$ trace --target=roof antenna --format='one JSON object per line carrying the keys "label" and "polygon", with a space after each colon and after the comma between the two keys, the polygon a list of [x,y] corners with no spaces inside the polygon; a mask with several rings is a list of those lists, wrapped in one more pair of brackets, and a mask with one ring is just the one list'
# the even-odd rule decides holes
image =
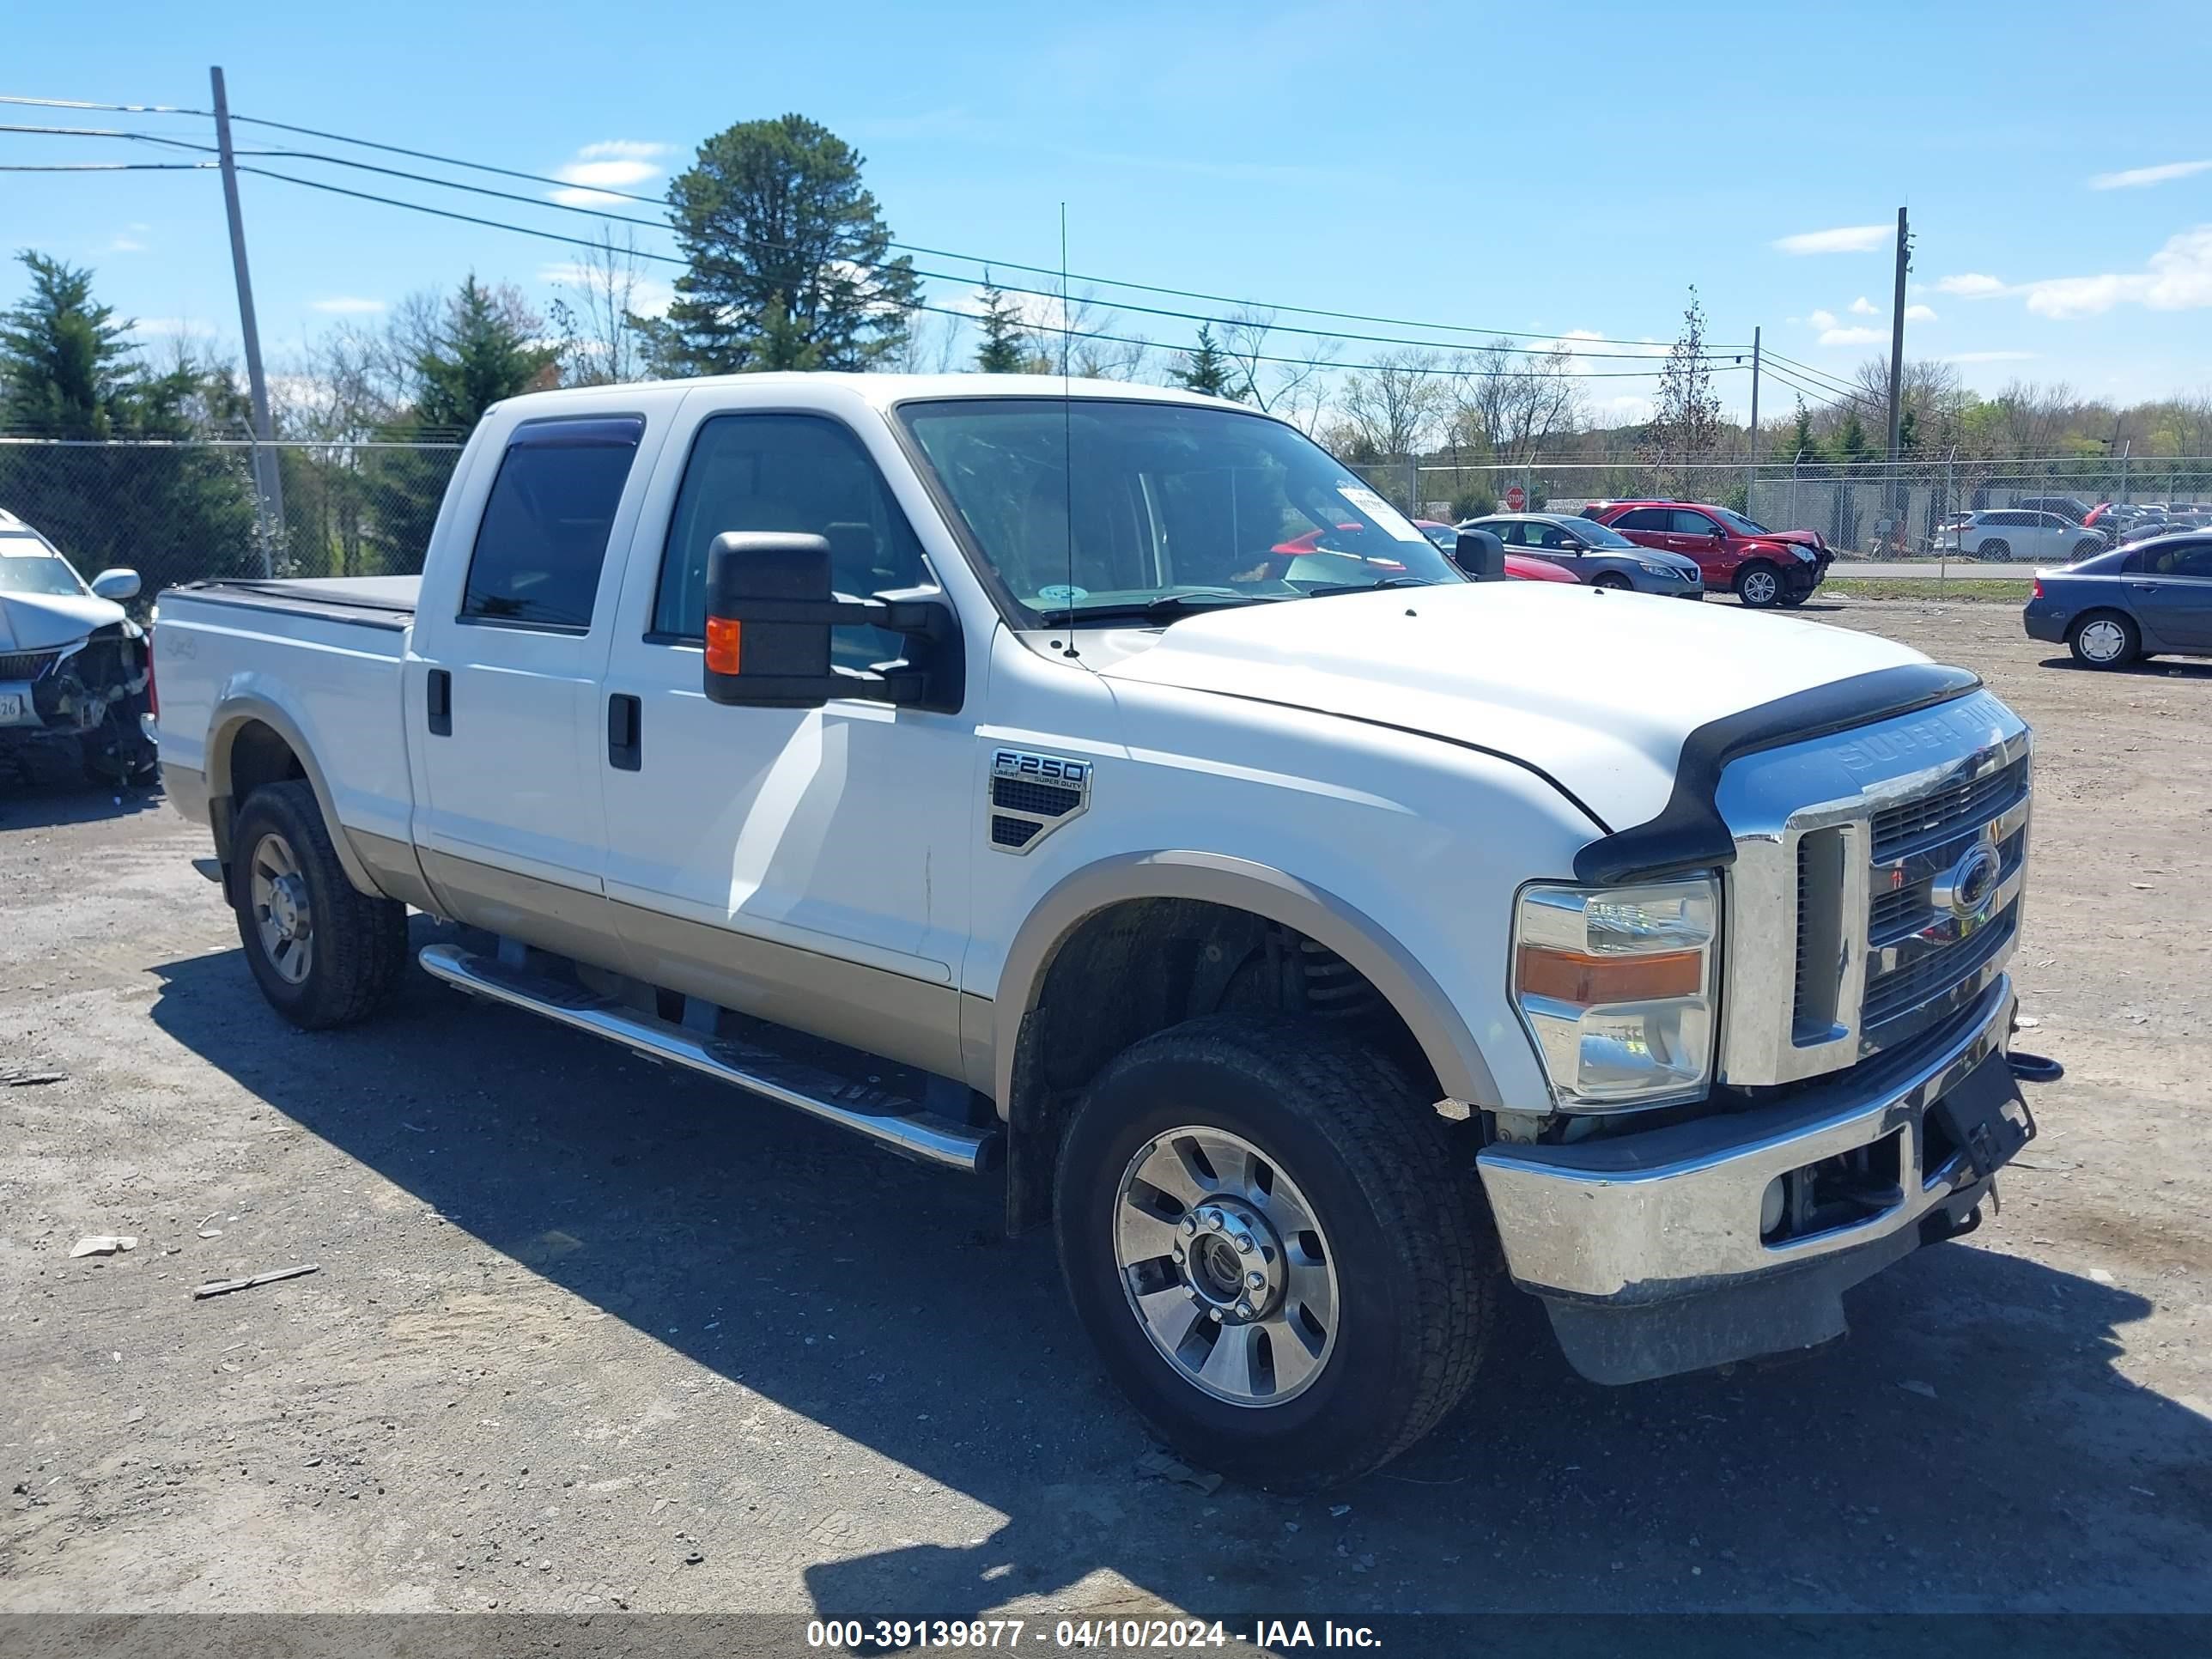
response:
{"label": "roof antenna", "polygon": [[1061,289],[1060,292],[1060,373],[1063,384],[1064,456],[1063,460],[1066,583],[1063,592],[1070,611],[1065,657],[1077,659],[1080,655],[1075,641],[1076,594],[1073,579],[1073,514],[1072,392],[1070,375],[1069,301],[1067,269],[1066,211],[1064,199],[1060,207],[1060,236]]}

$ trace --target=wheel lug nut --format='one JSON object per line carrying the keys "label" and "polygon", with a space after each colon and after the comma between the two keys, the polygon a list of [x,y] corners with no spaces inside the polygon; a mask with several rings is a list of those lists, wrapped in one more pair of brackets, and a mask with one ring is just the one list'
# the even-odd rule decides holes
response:
{"label": "wheel lug nut", "polygon": [[1258,1270],[1252,1270],[1246,1274],[1246,1284],[1249,1288],[1256,1291],[1261,1289],[1266,1282],[1265,1274]]}
{"label": "wheel lug nut", "polygon": [[1254,1306],[1249,1301],[1240,1299],[1235,1308],[1235,1311],[1239,1319],[1250,1320],[1254,1316]]}
{"label": "wheel lug nut", "polygon": [[1207,1316],[1212,1322],[1218,1323],[1222,1322],[1223,1317],[1222,1311],[1218,1307],[1209,1309]]}
{"label": "wheel lug nut", "polygon": [[1199,1222],[1194,1214],[1187,1213],[1182,1218],[1181,1224],[1181,1230],[1186,1237],[1194,1237],[1199,1230]]}
{"label": "wheel lug nut", "polygon": [[1248,1232],[1240,1232],[1234,1236],[1234,1244],[1240,1254],[1248,1255],[1253,1254],[1256,1249],[1256,1243],[1252,1235]]}
{"label": "wheel lug nut", "polygon": [[1172,1248],[1171,1257],[1176,1263],[1182,1263],[1186,1259],[1186,1253],[1182,1244],[1176,1244]]}

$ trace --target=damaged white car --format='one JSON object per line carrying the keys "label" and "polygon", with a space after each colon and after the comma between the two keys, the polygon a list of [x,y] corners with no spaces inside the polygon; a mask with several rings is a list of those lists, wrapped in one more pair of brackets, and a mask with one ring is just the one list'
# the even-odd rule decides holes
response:
{"label": "damaged white car", "polygon": [[150,708],[150,649],[146,631],[127,616],[124,605],[140,592],[139,574],[127,568],[106,569],[88,584],[55,547],[21,520],[0,509],[0,781],[49,782],[83,775],[118,785],[149,777],[158,756],[141,728],[141,715]]}

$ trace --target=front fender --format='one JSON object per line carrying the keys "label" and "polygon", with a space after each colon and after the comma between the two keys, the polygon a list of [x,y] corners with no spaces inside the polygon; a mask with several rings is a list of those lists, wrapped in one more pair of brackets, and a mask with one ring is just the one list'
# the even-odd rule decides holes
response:
{"label": "front fender", "polygon": [[1118,902],[1150,899],[1185,899],[1222,904],[1292,928],[1345,958],[1377,988],[1412,1030],[1449,1097],[1493,1109],[1504,1103],[1488,1063],[1451,1000],[1423,965],[1370,917],[1324,889],[1263,863],[1213,853],[1168,848],[1119,854],[1082,867],[1063,878],[1031,908],[1008,949],[993,1004],[994,1093],[1003,1114],[1012,1102],[1018,1036],[1023,1018],[1035,1005],[1054,957],[1085,919]]}

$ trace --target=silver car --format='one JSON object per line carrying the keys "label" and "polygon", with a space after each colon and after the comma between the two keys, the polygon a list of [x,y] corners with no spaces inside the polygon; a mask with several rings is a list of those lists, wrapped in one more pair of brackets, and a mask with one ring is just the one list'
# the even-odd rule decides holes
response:
{"label": "silver car", "polygon": [[1681,554],[1641,546],[1593,520],[1561,514],[1508,514],[1468,520],[1457,528],[1486,530],[1500,537],[1509,552],[1522,552],[1561,566],[1585,585],[1628,589],[1668,597],[1702,600],[1705,592],[1701,570],[1695,561]]}

